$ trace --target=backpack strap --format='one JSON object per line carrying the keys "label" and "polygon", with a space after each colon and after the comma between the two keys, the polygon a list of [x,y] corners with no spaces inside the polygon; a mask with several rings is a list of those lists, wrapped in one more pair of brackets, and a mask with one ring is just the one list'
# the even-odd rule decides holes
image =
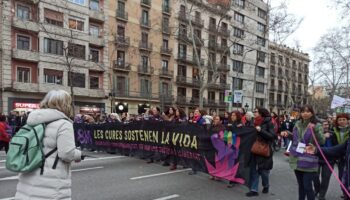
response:
{"label": "backpack strap", "polygon": [[[45,162],[46,158],[47,158],[53,154],[53,153],[57,151],[57,147],[55,147],[55,148],[48,152],[44,157],[41,167],[40,175],[42,175],[43,174]],[[55,158],[55,162],[56,164],[56,160]],[[58,157],[58,156],[59,155],[55,156]]]}

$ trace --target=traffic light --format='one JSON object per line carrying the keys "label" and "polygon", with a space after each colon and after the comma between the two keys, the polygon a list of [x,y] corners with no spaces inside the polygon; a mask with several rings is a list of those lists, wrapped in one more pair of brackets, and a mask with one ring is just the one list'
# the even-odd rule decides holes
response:
{"label": "traffic light", "polygon": [[128,104],[126,103],[120,103],[116,102],[115,107],[116,113],[120,113],[119,114],[121,113],[128,112]]}

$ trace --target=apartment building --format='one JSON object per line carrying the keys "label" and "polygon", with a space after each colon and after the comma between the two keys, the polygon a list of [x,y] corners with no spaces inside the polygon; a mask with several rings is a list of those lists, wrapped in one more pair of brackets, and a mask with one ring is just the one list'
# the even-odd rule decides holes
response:
{"label": "apartment building", "polygon": [[308,54],[299,51],[294,49],[271,42],[269,45],[270,63],[270,68],[269,107],[271,111],[274,111],[279,114],[287,113],[291,107],[292,108],[296,109],[303,105],[307,103],[308,91],[308,79],[309,67],[310,59]]}
{"label": "apartment building", "polygon": [[103,112],[106,108],[109,90],[109,77],[108,72],[109,63],[108,58],[107,33],[105,27],[105,22],[107,18],[105,11],[108,6],[103,0],[47,0],[35,1],[12,0],[3,2],[3,16],[8,19],[3,20],[2,35],[2,46],[3,51],[2,58],[3,63],[1,81],[2,101],[1,112],[6,113],[14,109],[37,108],[40,101],[46,93],[52,89],[61,89],[71,92],[71,86],[73,86],[75,101],[75,112]]}
{"label": "apartment building", "polygon": [[174,37],[173,33],[174,15],[172,7],[173,0],[119,0],[117,1],[109,1],[109,10],[108,23],[110,32],[109,41],[109,55],[111,67],[112,88],[111,93],[111,105],[116,105],[121,103],[127,105],[129,113],[136,114],[140,105],[145,104],[158,106],[163,109],[174,102],[172,94],[174,57],[173,55]]}
{"label": "apartment building", "polygon": [[[228,1],[218,1],[212,0],[202,4],[194,0],[188,0],[188,5],[183,1],[175,1],[174,10],[177,16],[176,26],[178,31],[174,49],[175,63],[174,67],[175,77],[174,94],[176,104],[184,107],[187,112],[191,111],[199,105],[199,89],[202,84],[208,84],[208,86],[204,91],[204,108],[208,111],[215,111],[221,113],[229,108],[229,105],[224,102],[225,91],[243,90],[243,95],[242,102],[233,104],[234,109],[245,106],[251,108],[257,105],[264,106],[266,102],[268,69],[266,56],[267,52],[267,40],[268,36],[266,28],[267,21],[266,16],[267,5],[262,1],[254,1],[249,3],[244,0],[238,0],[232,1],[231,5]],[[199,67],[204,68],[204,82],[199,80],[202,72]],[[215,82],[211,82],[215,70],[219,76]],[[226,4],[230,5],[226,10],[215,6]],[[198,64],[197,56],[199,57],[200,64]],[[191,26],[193,27],[193,37]]]}

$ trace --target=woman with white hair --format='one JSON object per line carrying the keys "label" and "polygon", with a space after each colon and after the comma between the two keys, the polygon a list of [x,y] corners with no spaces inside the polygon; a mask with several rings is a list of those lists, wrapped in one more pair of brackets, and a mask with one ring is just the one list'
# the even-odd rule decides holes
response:
{"label": "woman with white hair", "polygon": [[63,90],[51,90],[40,103],[40,109],[31,112],[28,118],[27,123],[28,125],[33,126],[44,123],[48,123],[45,129],[45,134],[43,140],[43,150],[45,155],[57,147],[57,151],[49,156],[45,161],[43,174],[40,176],[40,168],[29,173],[20,173],[15,199],[34,199],[38,200],[57,199],[71,199],[71,171],[70,167],[72,161],[80,162],[82,158],[82,152],[76,149],[75,144],[73,125],[70,119],[72,115],[72,109],[71,105],[72,101],[70,94]]}
{"label": "woman with white hair", "polygon": [[254,126],[254,115],[251,111],[248,111],[248,113],[247,111],[245,115],[246,121],[244,125],[245,126]]}

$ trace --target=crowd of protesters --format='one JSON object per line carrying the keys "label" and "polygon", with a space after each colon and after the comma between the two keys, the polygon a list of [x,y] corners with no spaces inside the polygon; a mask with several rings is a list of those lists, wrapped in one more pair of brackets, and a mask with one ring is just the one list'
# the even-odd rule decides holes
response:
{"label": "crowd of protesters", "polygon": [[[299,188],[299,200],[307,199],[312,200],[317,197],[321,200],[325,199],[331,177],[331,171],[325,163],[316,147],[313,135],[321,146],[329,161],[332,167],[337,166],[339,173],[339,177],[348,189],[350,185],[349,171],[350,155],[349,136],[350,129],[349,126],[349,115],[345,113],[340,113],[335,118],[321,119],[317,118],[312,107],[307,104],[301,108],[299,117],[283,115],[279,116],[275,112],[270,113],[267,109],[259,107],[247,112],[242,108],[232,112],[224,112],[222,116],[213,111],[210,115],[204,110],[197,108],[193,112],[186,114],[182,108],[169,107],[163,112],[157,107],[153,107],[141,114],[137,115],[130,115],[129,113],[91,114],[79,114],[74,117],[74,123],[86,123],[90,124],[99,123],[110,123],[117,122],[128,123],[134,121],[148,120],[165,121],[181,123],[191,123],[204,126],[210,133],[219,132],[225,129],[235,129],[243,127],[254,127],[257,132],[257,137],[269,145],[271,154],[267,157],[253,154],[248,164],[250,171],[249,192],[245,195],[249,197],[259,195],[259,179],[261,176],[262,182],[262,193],[268,193],[270,185],[269,178],[270,171],[273,167],[273,153],[275,145],[286,149],[287,154],[290,158],[290,165],[295,174]],[[0,149],[4,148],[8,151],[8,144],[12,135],[16,133],[26,122],[28,113],[11,112],[9,116],[0,115]],[[177,170],[177,159],[168,155],[168,157],[162,158],[164,166],[170,166],[170,170]],[[148,155],[147,163],[151,163],[155,162],[153,155]],[[305,144],[304,148],[304,152],[300,152],[300,143]],[[193,170],[188,173],[192,175],[197,173]],[[233,187],[234,183],[230,182],[228,187]],[[215,181],[218,177],[210,177]],[[348,199],[344,192],[343,198]]]}

